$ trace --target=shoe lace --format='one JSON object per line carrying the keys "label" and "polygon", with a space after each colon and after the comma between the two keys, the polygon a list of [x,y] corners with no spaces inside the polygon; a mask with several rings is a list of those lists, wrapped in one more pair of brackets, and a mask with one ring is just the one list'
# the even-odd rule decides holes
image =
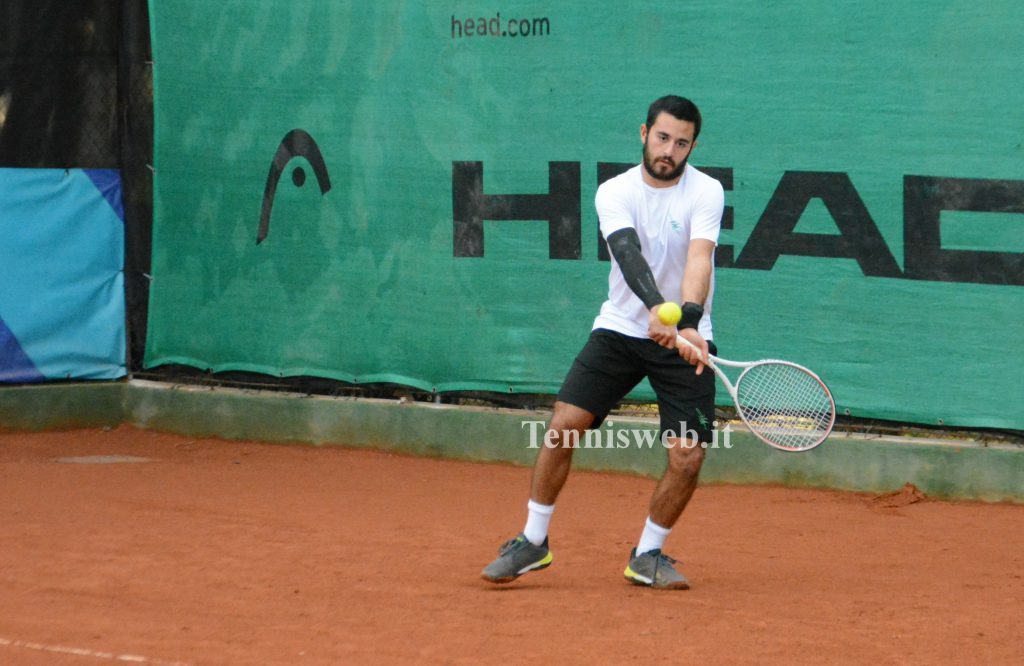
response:
{"label": "shoe lace", "polygon": [[659,569],[663,566],[668,566],[669,568],[678,563],[678,560],[664,553],[660,549],[656,549],[649,552],[648,554],[653,555],[655,559],[654,577],[656,580]]}
{"label": "shoe lace", "polygon": [[505,542],[499,549],[499,555],[503,555],[508,553],[525,543],[525,539],[521,540],[519,536],[516,536]]}

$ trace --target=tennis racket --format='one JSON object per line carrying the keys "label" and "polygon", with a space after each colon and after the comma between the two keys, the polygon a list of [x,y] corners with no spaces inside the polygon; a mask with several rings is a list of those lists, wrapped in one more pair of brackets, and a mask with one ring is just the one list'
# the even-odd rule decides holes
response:
{"label": "tennis racket", "polygon": [[[749,362],[728,361],[710,354],[704,361],[721,380],[731,395],[740,417],[755,436],[768,445],[784,451],[806,451],[814,448],[825,440],[834,426],[836,411],[834,400],[829,389],[817,375],[805,367],[787,361],[768,359]],[[719,366],[743,369],[733,385]],[[696,349],[695,345],[681,336],[677,336],[677,344],[685,344]]]}

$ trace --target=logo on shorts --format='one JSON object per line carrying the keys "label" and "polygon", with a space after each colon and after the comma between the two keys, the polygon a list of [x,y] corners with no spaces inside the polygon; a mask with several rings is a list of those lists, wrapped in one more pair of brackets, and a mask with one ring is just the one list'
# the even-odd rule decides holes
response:
{"label": "logo on shorts", "polygon": [[696,411],[697,418],[702,428],[707,429],[709,424],[708,420],[701,410],[698,408]]}

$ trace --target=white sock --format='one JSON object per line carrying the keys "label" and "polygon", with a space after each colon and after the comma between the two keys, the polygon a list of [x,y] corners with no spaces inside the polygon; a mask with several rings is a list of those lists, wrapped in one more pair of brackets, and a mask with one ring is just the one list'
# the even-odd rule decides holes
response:
{"label": "white sock", "polygon": [[654,550],[662,548],[667,537],[671,533],[671,528],[665,528],[656,524],[648,517],[645,523],[645,526],[636,549],[636,554],[639,555]]}
{"label": "white sock", "polygon": [[534,502],[532,499],[528,501],[528,517],[523,532],[527,539],[535,545],[540,546],[547,537],[549,523],[554,509],[554,505],[545,505]]}

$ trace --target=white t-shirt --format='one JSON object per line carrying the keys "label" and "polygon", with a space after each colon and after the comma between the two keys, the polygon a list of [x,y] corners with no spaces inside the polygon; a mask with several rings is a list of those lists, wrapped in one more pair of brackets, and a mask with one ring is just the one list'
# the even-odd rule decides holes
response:
{"label": "white t-shirt", "polygon": [[[717,245],[724,206],[724,193],[720,182],[688,164],[679,182],[670,188],[653,188],[643,181],[641,164],[605,182],[598,188],[595,200],[601,230],[605,238],[624,228],[634,228],[639,236],[643,257],[650,266],[659,290],[667,301],[681,302],[681,287],[690,239],[707,239]],[[613,256],[609,276],[609,293],[592,327],[609,329],[631,337],[648,338],[648,309],[627,284]],[[713,270],[698,332],[707,340],[713,339],[711,318],[714,277]]]}

